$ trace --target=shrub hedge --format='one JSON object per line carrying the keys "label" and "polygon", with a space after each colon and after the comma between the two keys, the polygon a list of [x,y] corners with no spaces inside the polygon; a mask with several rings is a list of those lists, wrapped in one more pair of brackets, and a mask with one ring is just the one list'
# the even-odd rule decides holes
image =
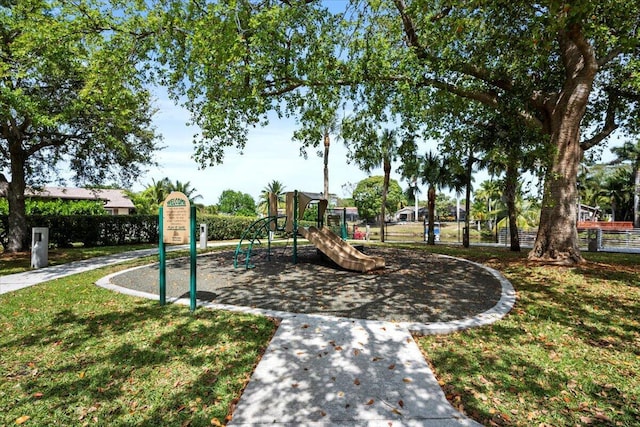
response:
{"label": "shrub hedge", "polygon": [[[30,231],[32,227],[49,227],[49,243],[56,247],[69,247],[73,243],[81,243],[85,246],[108,246],[145,243],[158,243],[158,215],[122,215],[118,216],[104,215],[89,216],[85,215],[28,215],[27,220],[27,226]],[[196,221],[198,228],[201,223],[207,223],[208,240],[228,240],[241,238],[242,234],[257,218],[214,215],[198,215]],[[0,244],[6,248],[7,240],[8,217],[0,214]],[[30,247],[31,241],[31,233],[29,232],[25,242],[25,247]],[[195,233],[199,236],[199,230]]]}

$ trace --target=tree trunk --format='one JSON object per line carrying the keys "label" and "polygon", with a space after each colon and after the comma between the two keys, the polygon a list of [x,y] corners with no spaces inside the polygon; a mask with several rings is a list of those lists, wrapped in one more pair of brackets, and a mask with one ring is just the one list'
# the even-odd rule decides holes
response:
{"label": "tree trunk", "polygon": [[463,229],[463,248],[469,248],[470,244],[469,234],[470,232],[469,228],[470,226],[470,208],[471,186],[471,177],[473,165],[473,150],[470,146],[468,156],[466,167],[466,187],[465,214],[465,225]]}
{"label": "tree trunk", "polygon": [[434,245],[435,243],[434,222],[435,224],[435,207],[436,191],[435,186],[429,184],[428,193],[428,237],[427,244]]}
{"label": "tree trunk", "polygon": [[329,200],[329,181],[328,160],[329,156],[330,140],[328,131],[325,131],[324,136],[324,195],[325,199]]}
{"label": "tree trunk", "polygon": [[635,171],[634,193],[633,206],[633,216],[634,228],[640,228],[640,168]]}
{"label": "tree trunk", "polygon": [[615,196],[611,196],[610,198],[611,206],[611,213],[612,211],[611,222],[616,221],[616,217],[617,205]]}
{"label": "tree trunk", "polygon": [[583,153],[578,141],[577,133],[580,125],[574,125],[576,136],[564,134],[556,138],[557,153],[554,158],[545,180],[545,187],[542,204],[539,228],[534,246],[529,255],[529,259],[534,260],[562,264],[573,264],[583,262],[578,244],[577,229],[577,172]]}
{"label": "tree trunk", "polygon": [[[29,248],[25,244],[28,234],[26,215],[25,196],[24,196],[26,187],[25,178],[25,157],[20,148],[15,148],[11,153],[11,180],[8,184],[8,189],[7,194],[9,213],[8,218],[8,243],[7,252],[15,252],[24,251]],[[15,143],[9,142],[12,147],[19,147],[21,143]]]}
{"label": "tree trunk", "polygon": [[386,207],[387,195],[389,186],[391,167],[391,162],[389,158],[385,157],[383,160],[383,166],[384,174],[383,187],[382,200],[381,213],[380,234],[381,242],[385,242],[385,227]]}
{"label": "tree trunk", "polygon": [[574,264],[584,262],[578,246],[577,225],[577,180],[579,165],[583,157],[583,148],[580,143],[580,126],[586,110],[598,66],[593,48],[585,38],[578,25],[572,25],[568,30],[559,32],[558,40],[566,78],[563,88],[558,94],[547,97],[543,104],[545,129],[550,137],[549,142],[556,150],[546,175],[539,227],[535,244],[528,257],[532,260],[558,264]]}
{"label": "tree trunk", "polygon": [[518,230],[517,219],[518,213],[516,203],[516,198],[518,179],[518,170],[516,166],[510,162],[509,163],[506,168],[505,185],[505,189],[504,189],[508,214],[510,238],[510,250],[516,252],[520,252],[521,248]]}
{"label": "tree trunk", "polygon": [[552,124],[552,130],[550,143],[556,147],[556,151],[546,175],[545,180],[539,227],[534,246],[528,256],[530,260],[569,265],[584,262],[578,246],[577,225],[577,177],[579,165],[584,153],[579,142],[579,128],[582,115],[568,108]]}

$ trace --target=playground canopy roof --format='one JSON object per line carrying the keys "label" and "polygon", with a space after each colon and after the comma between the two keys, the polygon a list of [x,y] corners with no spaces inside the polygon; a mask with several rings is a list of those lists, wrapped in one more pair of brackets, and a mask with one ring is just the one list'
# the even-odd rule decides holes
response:
{"label": "playground canopy roof", "polygon": [[[318,203],[318,213],[319,219],[323,217],[328,204],[328,200],[324,198],[324,195],[320,193],[316,193],[297,191],[298,199],[298,218],[302,218],[307,207],[311,203],[317,201]],[[291,231],[293,228],[293,223],[294,201],[295,192],[286,192],[286,203],[287,223],[286,227],[287,231]]]}

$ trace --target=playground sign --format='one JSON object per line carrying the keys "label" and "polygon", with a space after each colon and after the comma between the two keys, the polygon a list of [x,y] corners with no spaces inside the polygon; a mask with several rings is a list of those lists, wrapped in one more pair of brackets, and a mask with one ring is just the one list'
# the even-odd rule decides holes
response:
{"label": "playground sign", "polygon": [[189,243],[190,233],[190,203],[186,195],[180,192],[171,192],[164,201],[163,206],[163,242],[170,244],[185,244]]}
{"label": "playground sign", "polygon": [[195,236],[196,212],[195,206],[190,206],[190,203],[186,195],[180,192],[171,192],[167,197],[159,210],[159,287],[160,305],[166,305],[166,252],[165,243],[174,244],[185,244],[190,243],[190,308],[192,312],[195,311],[196,305],[196,240]]}

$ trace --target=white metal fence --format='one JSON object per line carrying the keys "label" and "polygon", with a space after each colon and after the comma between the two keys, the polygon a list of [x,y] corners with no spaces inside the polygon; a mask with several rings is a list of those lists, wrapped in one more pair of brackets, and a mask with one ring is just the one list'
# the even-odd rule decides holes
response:
{"label": "white metal fence", "polygon": [[[640,252],[640,229],[616,230],[609,230],[592,229],[588,230],[578,230],[579,244],[581,249],[592,251]],[[520,242],[522,246],[532,246],[535,240],[537,230],[519,230]],[[510,236],[507,228],[501,228],[498,234],[498,242],[507,246],[510,242]]]}

